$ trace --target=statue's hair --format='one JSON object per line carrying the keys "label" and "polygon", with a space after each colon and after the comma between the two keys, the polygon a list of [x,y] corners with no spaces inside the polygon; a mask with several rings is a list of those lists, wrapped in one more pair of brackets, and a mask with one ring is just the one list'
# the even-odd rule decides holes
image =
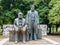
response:
{"label": "statue's hair", "polygon": [[[20,12],[18,14],[18,18],[21,18],[23,17],[23,14],[24,13]],[[21,17],[21,16],[22,16],[22,17]]]}
{"label": "statue's hair", "polygon": [[30,5],[30,7],[32,6],[36,7],[34,5]]}
{"label": "statue's hair", "polygon": [[20,14],[24,15],[23,14],[22,12],[19,12],[18,15]]}

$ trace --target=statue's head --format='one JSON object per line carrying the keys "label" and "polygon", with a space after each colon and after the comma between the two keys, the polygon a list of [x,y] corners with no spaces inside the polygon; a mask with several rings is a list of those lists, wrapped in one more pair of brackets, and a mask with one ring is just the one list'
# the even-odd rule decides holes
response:
{"label": "statue's head", "polygon": [[18,13],[18,18],[21,19],[23,18],[23,13],[21,12]]}
{"label": "statue's head", "polygon": [[35,10],[35,6],[33,5],[31,5],[31,11],[33,12]]}

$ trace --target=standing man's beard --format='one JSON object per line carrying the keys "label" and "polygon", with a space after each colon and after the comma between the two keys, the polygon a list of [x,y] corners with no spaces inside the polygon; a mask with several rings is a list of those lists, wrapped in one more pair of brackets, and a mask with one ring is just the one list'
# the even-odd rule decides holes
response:
{"label": "standing man's beard", "polygon": [[30,10],[33,12],[34,12],[34,10]]}

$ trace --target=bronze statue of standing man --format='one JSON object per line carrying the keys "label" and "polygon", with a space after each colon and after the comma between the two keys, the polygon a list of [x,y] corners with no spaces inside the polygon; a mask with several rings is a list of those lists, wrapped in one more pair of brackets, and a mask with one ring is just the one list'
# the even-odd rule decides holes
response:
{"label": "bronze statue of standing man", "polygon": [[37,40],[38,35],[38,31],[39,19],[38,13],[35,9],[35,6],[33,5],[31,5],[31,9],[27,12],[26,21],[28,28],[27,26],[28,32],[30,35],[30,40]]}

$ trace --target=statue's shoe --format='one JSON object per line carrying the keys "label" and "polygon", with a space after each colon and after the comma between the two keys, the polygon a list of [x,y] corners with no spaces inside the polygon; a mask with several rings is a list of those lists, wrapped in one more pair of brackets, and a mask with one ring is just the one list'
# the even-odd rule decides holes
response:
{"label": "statue's shoe", "polygon": [[26,43],[24,40],[23,43]]}
{"label": "statue's shoe", "polygon": [[16,44],[19,42],[15,41],[15,45]]}
{"label": "statue's shoe", "polygon": [[37,40],[36,38],[35,40]]}

